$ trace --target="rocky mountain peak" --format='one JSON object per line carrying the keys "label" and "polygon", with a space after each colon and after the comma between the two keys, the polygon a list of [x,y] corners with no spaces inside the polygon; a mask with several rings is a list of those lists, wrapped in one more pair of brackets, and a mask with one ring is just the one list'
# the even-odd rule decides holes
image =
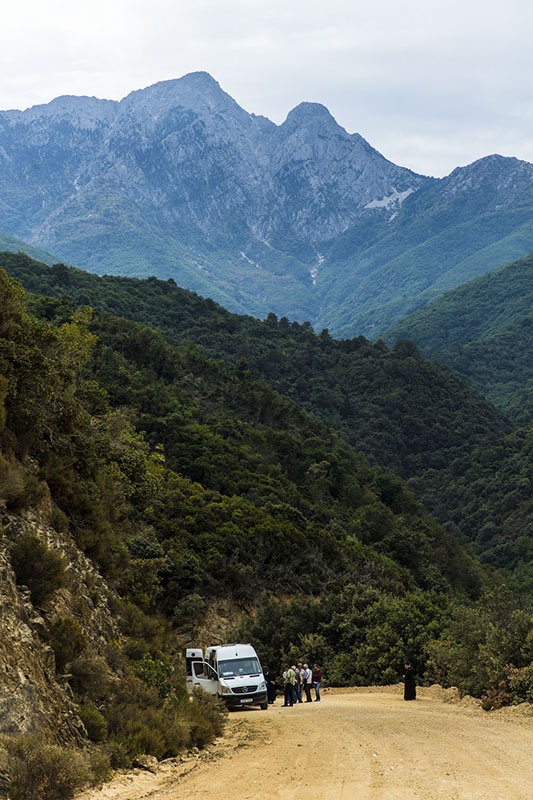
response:
{"label": "rocky mountain peak", "polygon": [[36,122],[49,125],[56,122],[67,121],[76,127],[92,129],[99,124],[111,122],[115,117],[118,104],[116,101],[84,96],[62,95],[45,104],[35,105],[23,111],[15,110],[0,112],[10,123],[15,124],[20,123],[29,125]]}
{"label": "rocky mountain peak", "polygon": [[[357,133],[348,133],[320,102],[303,102],[292,109],[281,126],[244,110],[208,72],[192,72],[180,78],[159,82],[129,94],[119,102],[66,96],[26,111],[0,112],[0,230],[48,249],[58,258],[98,272],[104,269],[131,274],[131,250],[135,251],[136,275],[154,274],[154,259],[158,260],[158,274],[216,299],[234,310],[262,314],[272,310],[293,318],[316,320],[333,330],[332,318],[343,336],[385,327],[396,319],[365,316],[399,292],[410,302],[402,286],[418,268],[413,290],[431,285],[446,267],[437,247],[422,248],[426,237],[449,237],[450,270],[465,257],[464,275],[472,278],[483,269],[499,267],[500,251],[492,247],[500,229],[491,220],[511,208],[505,224],[516,230],[516,244],[509,243],[509,254],[515,256],[533,248],[533,234],[520,228],[529,225],[533,164],[497,155],[488,156],[437,181],[391,163]],[[482,217],[483,236],[454,236],[454,226]],[[382,268],[389,258],[394,270],[366,283],[358,277]],[[351,296],[329,294],[329,285],[354,288]],[[484,255],[472,266],[478,240]],[[347,306],[344,319],[335,308],[341,302]],[[381,249],[379,240],[390,237],[391,245]]]}
{"label": "rocky mountain peak", "polygon": [[348,136],[345,130],[339,125],[326,107],[320,103],[312,102],[302,102],[290,111],[284,123],[280,126],[280,130],[288,134],[302,128],[308,129],[310,133],[314,135],[318,132]]}
{"label": "rocky mountain peak", "polygon": [[513,157],[507,157],[496,154],[492,154],[476,161],[464,167],[458,167],[444,180],[451,191],[470,191],[474,186],[485,190],[489,186],[496,191],[508,189],[515,189],[520,185],[528,186],[533,180],[533,164]]}
{"label": "rocky mountain peak", "polygon": [[155,117],[176,108],[186,109],[202,116],[209,116],[219,113],[225,114],[230,113],[249,118],[249,114],[242,109],[231,96],[222,90],[218,82],[206,72],[194,72],[177,79],[159,82],[143,89],[134,91],[125,97],[120,103],[120,110],[122,114],[133,114],[137,117]]}

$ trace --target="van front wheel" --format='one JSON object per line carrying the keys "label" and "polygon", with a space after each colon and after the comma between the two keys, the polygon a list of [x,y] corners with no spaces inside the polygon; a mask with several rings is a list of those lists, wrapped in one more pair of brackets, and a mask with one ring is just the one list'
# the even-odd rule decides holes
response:
{"label": "van front wheel", "polygon": [[268,702],[267,702],[260,704],[261,711],[262,710],[267,710],[268,708]]}

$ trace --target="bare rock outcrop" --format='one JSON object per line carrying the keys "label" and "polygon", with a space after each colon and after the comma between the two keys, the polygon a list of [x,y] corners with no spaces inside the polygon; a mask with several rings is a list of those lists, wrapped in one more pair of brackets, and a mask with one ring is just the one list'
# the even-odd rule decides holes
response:
{"label": "bare rock outcrop", "polygon": [[[0,733],[10,735],[39,732],[60,744],[79,742],[86,734],[68,683],[61,675],[56,675],[56,658],[51,643],[51,627],[58,618],[70,617],[78,623],[93,651],[101,652],[109,640],[119,638],[119,632],[109,606],[112,591],[86,556],[81,552],[68,532],[58,532],[48,523],[47,514],[33,511],[18,515],[2,513],[0,517]],[[25,533],[41,539],[50,549],[60,551],[66,563],[67,584],[40,608],[34,607],[28,587],[17,584],[10,557],[10,545]]]}

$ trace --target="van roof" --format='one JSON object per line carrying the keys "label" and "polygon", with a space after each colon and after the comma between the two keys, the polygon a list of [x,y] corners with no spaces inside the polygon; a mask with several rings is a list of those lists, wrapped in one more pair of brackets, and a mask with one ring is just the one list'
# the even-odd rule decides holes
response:
{"label": "van roof", "polygon": [[237,656],[239,651],[244,655],[256,655],[255,650],[251,644],[237,643],[230,644],[218,645],[207,648],[206,652],[209,651],[214,651],[218,654],[225,653],[227,651],[228,656],[232,650]]}

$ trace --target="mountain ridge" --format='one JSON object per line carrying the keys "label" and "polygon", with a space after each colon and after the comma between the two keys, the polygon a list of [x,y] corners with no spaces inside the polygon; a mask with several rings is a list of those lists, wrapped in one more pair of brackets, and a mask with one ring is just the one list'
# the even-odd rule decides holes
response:
{"label": "mountain ridge", "polygon": [[533,249],[531,185],[533,164],[491,155],[438,180],[393,164],[357,133],[348,133],[322,104],[303,101],[290,111],[280,125],[244,110],[207,72],[197,72],[131,92],[119,101],[64,96],[27,110],[0,112],[0,178],[4,190],[0,203],[0,230],[56,253],[63,260],[100,274],[105,255],[106,270],[125,275],[172,277],[181,285],[210,297],[236,312],[265,316],[270,312],[330,329],[335,336],[374,335],[441,292]]}

